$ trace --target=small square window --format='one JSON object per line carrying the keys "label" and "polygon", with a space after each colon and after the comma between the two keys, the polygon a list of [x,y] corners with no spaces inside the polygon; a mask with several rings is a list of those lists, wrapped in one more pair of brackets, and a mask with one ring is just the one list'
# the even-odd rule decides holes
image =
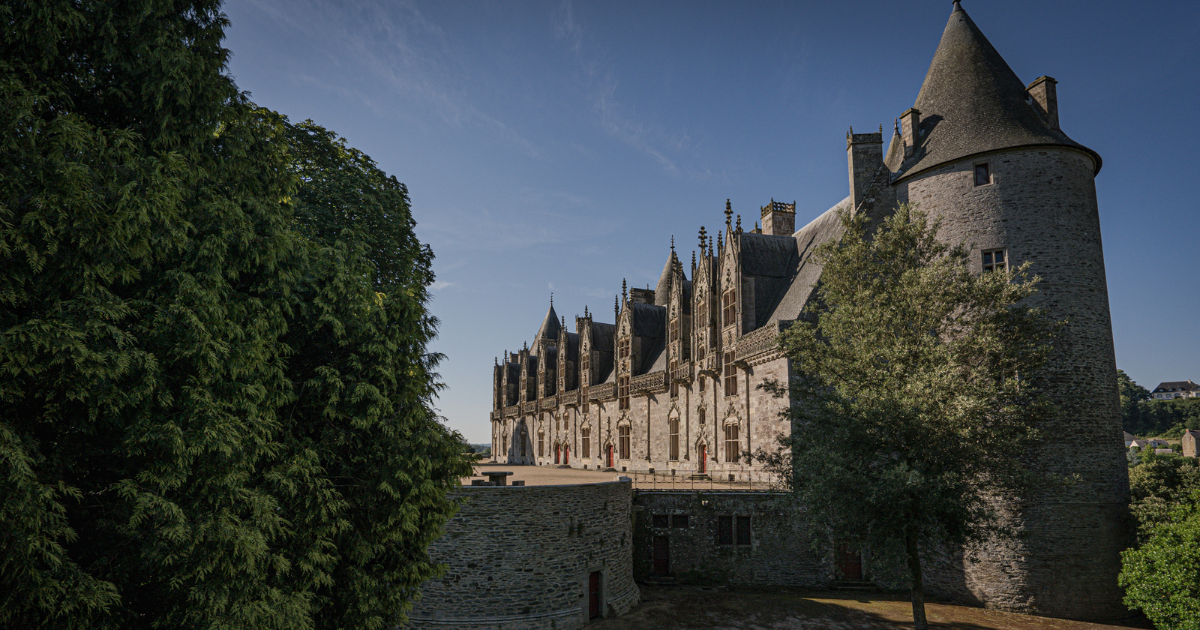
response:
{"label": "small square window", "polygon": [[992,183],[989,165],[988,163],[975,164],[974,171],[974,180],[975,186],[987,185]]}
{"label": "small square window", "polygon": [[984,250],[982,253],[982,269],[984,273],[996,271],[1008,271],[1008,259],[1006,249],[994,249],[992,250]]}
{"label": "small square window", "polygon": [[671,528],[688,528],[688,515],[684,514],[685,515],[673,515],[671,518]]}
{"label": "small square window", "polygon": [[668,523],[669,516],[664,514],[657,514],[653,516],[653,521],[652,526],[655,528],[667,528],[669,525],[669,521]]}

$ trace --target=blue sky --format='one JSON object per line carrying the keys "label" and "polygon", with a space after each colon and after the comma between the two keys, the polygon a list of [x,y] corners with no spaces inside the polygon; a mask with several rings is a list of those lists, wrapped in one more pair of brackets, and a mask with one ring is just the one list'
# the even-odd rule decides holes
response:
{"label": "blue sky", "polygon": [[[442,322],[435,349],[448,355],[440,370],[446,386],[437,404],[450,425],[475,442],[488,442],[492,359],[532,338],[554,292],[554,305],[570,326],[586,305],[606,322],[624,277],[635,287],[656,282],[674,235],[683,260],[689,260],[699,226],[718,227],[727,197],[749,226],[769,199],[796,201],[800,226],[847,195],[845,132],[884,129],[914,101],[951,9],[950,1],[802,2],[317,2],[309,0],[231,0],[226,6],[231,73],[256,102],[298,121],[310,118],[341,135],[409,186],[419,236],[436,254],[432,309]],[[1070,136],[1102,154],[1104,165],[1097,182],[1118,365],[1142,385],[1200,377],[1200,273],[1197,151],[1200,139],[1200,4],[1187,2],[1074,2],[966,0],[963,6],[1024,81],[1046,74],[1057,78],[1061,125]]]}

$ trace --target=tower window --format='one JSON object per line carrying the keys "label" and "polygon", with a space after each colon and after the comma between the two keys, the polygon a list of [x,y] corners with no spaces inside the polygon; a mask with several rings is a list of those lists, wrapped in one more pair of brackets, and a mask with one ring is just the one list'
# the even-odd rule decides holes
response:
{"label": "tower window", "polygon": [[985,162],[985,163],[976,164],[974,167],[974,180],[975,186],[980,186],[987,185],[992,183],[989,164]]}
{"label": "tower window", "polygon": [[622,426],[618,427],[618,436],[619,458],[625,460],[630,459],[630,428],[627,424]]}
{"label": "tower window", "polygon": [[737,394],[737,369],[734,360],[734,351],[725,352],[724,365],[724,377],[725,375],[724,394],[728,396]]}
{"label": "tower window", "polygon": [[982,252],[982,269],[984,273],[996,271],[1008,271],[1008,259],[1006,249],[995,249],[993,250],[986,250]]}
{"label": "tower window", "polygon": [[581,456],[585,458],[590,457],[590,427],[582,427],[581,432],[582,452]]}
{"label": "tower window", "polygon": [[626,410],[630,408],[629,393],[629,376],[620,376],[617,380],[618,388],[618,395],[619,409]]}
{"label": "tower window", "polygon": [[723,294],[723,326],[732,326],[736,321],[737,312],[736,307],[736,293],[732,288]]}

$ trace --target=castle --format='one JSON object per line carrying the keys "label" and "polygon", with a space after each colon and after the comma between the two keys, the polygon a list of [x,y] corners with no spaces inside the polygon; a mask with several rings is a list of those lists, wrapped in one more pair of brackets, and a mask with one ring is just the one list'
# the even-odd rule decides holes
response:
{"label": "castle", "polygon": [[797,230],[795,205],[772,201],[760,209],[761,226],[745,231],[726,202],[725,227],[712,238],[700,227],[699,249],[686,264],[672,247],[654,289],[623,289],[610,324],[585,309],[570,331],[551,305],[532,342],[495,365],[491,425],[494,458],[498,462],[757,479],[764,473],[742,455],[775,445],[775,437],[791,428],[781,413],[790,403],[759,388],[766,381],[787,383],[793,367],[777,346],[778,333],[799,316],[822,272],[811,256],[817,245],[840,237],[839,210],[882,217],[901,203],[913,203],[943,223],[939,238],[972,246],[974,270],[983,273],[1030,261],[1042,281],[1035,303],[1068,323],[1047,376],[1063,415],[1044,430],[1047,435],[1088,435],[1066,451],[1049,443],[1031,458],[1053,472],[1076,476],[1076,483],[1006,504],[1006,513],[1026,535],[933,560],[926,587],[936,595],[974,601],[991,607],[1062,617],[1100,619],[1123,614],[1116,578],[1127,537],[1124,521],[1128,495],[1110,317],[1094,180],[1102,165],[1098,153],[1072,140],[1060,129],[1055,80],[1045,76],[1025,85],[956,2],[915,103],[900,115],[885,153],[882,133],[847,133],[849,195]]}

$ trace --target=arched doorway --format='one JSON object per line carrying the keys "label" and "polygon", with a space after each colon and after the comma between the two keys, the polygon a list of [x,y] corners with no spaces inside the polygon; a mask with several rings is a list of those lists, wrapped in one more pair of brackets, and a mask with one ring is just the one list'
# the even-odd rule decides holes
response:
{"label": "arched doorway", "polygon": [[606,451],[606,464],[608,468],[614,468],[614,449],[612,444],[608,444]]}
{"label": "arched doorway", "polygon": [[565,445],[564,448],[564,452],[563,465],[569,465],[570,457],[570,445]]}
{"label": "arched doorway", "polygon": [[699,468],[698,472],[704,475],[707,471],[707,448],[705,444],[699,444],[697,447],[697,457]]}
{"label": "arched doorway", "polygon": [[554,462],[556,465],[561,463],[561,453],[562,449],[561,445],[555,444],[555,451]]}

